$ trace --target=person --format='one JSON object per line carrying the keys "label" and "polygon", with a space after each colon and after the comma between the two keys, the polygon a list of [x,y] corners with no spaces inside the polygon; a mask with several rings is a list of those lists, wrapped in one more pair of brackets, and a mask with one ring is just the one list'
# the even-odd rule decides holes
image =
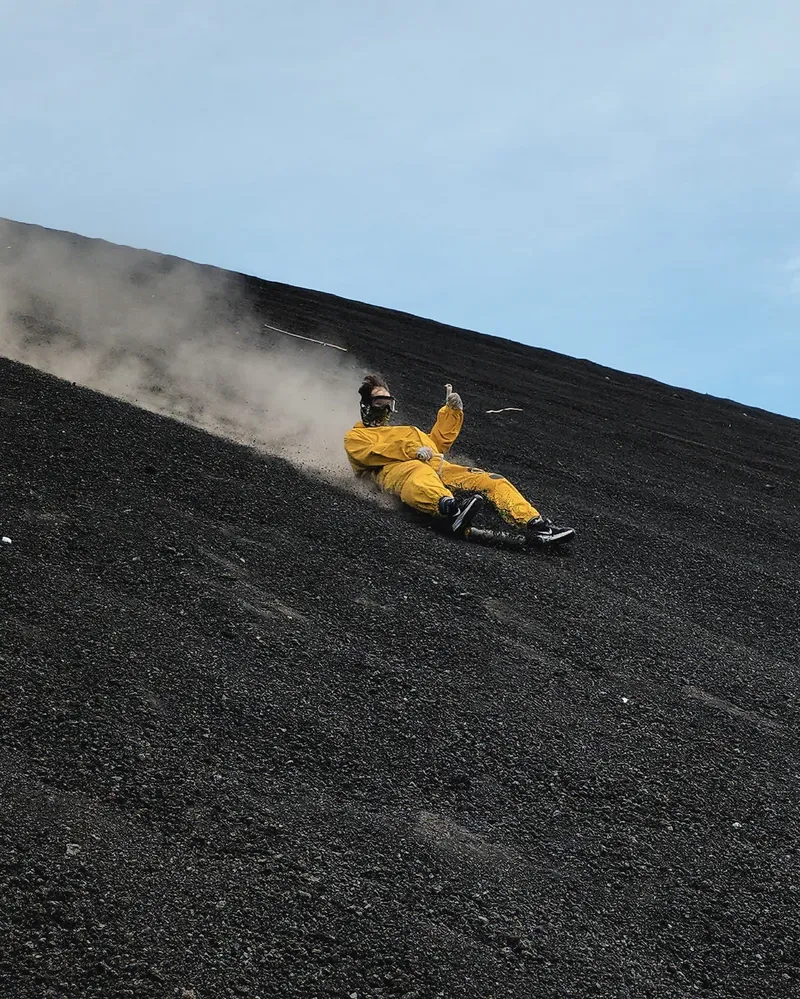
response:
{"label": "person", "polygon": [[344,436],[344,448],[356,476],[373,478],[380,489],[396,496],[405,504],[436,519],[449,533],[464,537],[484,501],[490,503],[507,523],[523,530],[532,543],[545,544],[570,540],[576,532],[571,528],[560,528],[547,519],[502,475],[450,462],[445,459],[460,433],[464,419],[463,402],[450,384],[446,385],[446,398],[430,431],[426,433],[414,426],[391,426],[390,421],[396,410],[396,400],[391,394],[385,378],[378,374],[368,374],[359,389],[361,418]]}

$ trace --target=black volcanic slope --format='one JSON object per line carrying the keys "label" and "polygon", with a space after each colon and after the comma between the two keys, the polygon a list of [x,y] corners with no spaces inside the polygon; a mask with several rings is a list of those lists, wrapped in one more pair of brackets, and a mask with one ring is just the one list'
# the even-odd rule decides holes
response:
{"label": "black volcanic slope", "polygon": [[[77,997],[348,997],[726,999],[800,995],[800,876],[798,872],[799,423],[568,358],[317,293],[241,278],[253,308],[273,322],[332,339],[385,370],[417,420],[427,419],[447,379],[458,385],[469,408],[462,444],[469,454],[508,473],[553,517],[575,523],[581,535],[572,558],[543,558],[450,543],[406,519],[303,475],[286,464],[7,361],[0,362],[0,506],[2,613],[0,652],[0,995],[30,999]],[[523,413],[484,414],[497,406],[521,406]]]}

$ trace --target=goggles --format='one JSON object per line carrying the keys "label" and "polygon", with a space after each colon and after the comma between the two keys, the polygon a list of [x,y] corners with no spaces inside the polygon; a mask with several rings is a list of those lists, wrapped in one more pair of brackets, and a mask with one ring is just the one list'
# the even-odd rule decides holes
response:
{"label": "goggles", "polygon": [[380,395],[376,396],[372,396],[369,401],[369,405],[374,408],[387,408],[392,412],[396,412],[396,398],[390,395]]}

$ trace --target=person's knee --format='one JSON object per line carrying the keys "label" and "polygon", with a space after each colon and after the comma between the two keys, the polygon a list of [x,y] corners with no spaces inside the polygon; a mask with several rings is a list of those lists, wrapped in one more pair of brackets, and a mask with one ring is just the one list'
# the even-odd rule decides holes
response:
{"label": "person's knee", "polygon": [[508,480],[502,475],[498,473],[488,472],[481,470],[475,470],[475,474],[465,484],[474,489],[490,496],[496,491],[505,489],[509,484]]}

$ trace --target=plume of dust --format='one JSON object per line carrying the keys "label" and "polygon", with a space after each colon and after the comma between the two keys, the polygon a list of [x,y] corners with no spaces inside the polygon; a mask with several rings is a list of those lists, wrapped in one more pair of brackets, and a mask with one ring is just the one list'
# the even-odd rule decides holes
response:
{"label": "plume of dust", "polygon": [[266,453],[284,458],[305,470],[357,487],[343,451],[342,437],[357,417],[357,386],[364,369],[352,356],[264,331],[262,322],[250,315],[232,276],[178,260],[88,241],[76,243],[61,235],[0,222],[0,354],[73,382],[195,426]]}

